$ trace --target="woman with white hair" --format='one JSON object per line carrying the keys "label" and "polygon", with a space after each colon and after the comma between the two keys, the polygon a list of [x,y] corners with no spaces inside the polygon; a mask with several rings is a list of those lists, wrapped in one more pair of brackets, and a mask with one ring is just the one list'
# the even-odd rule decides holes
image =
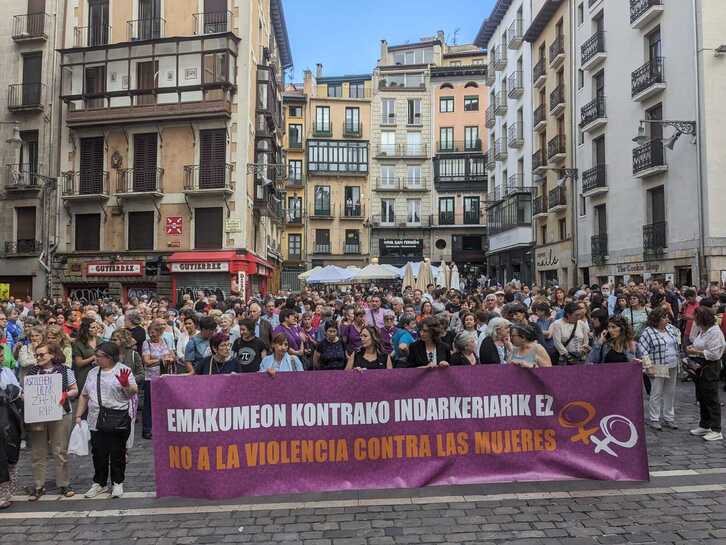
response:
{"label": "woman with white hair", "polygon": [[509,336],[511,322],[503,318],[495,317],[490,320],[487,327],[487,336],[482,343],[479,352],[479,362],[482,364],[506,364],[512,351],[512,347]]}
{"label": "woman with white hair", "polygon": [[456,351],[450,359],[450,365],[457,366],[478,365],[478,360],[476,352],[477,340],[477,335],[470,331],[462,331],[456,335],[453,344],[454,348]]}

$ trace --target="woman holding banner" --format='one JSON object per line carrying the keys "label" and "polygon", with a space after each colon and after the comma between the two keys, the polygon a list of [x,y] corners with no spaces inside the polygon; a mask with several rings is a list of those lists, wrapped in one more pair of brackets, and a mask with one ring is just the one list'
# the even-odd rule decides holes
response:
{"label": "woman holding banner", "polygon": [[434,317],[428,317],[422,321],[420,325],[419,340],[409,346],[408,367],[448,367],[451,356],[449,347],[445,343],[441,341],[441,323]]}
{"label": "woman holding banner", "polygon": [[374,370],[381,369],[392,369],[392,363],[390,354],[385,351],[380,340],[378,329],[374,326],[365,326],[360,333],[361,347],[360,351],[349,354],[346,370],[354,369],[360,371],[368,369]]}
{"label": "woman holding banner", "polygon": [[41,344],[36,350],[35,354],[37,365],[30,367],[25,376],[60,374],[62,379],[62,393],[59,402],[63,409],[63,415],[60,420],[54,421],[33,423],[28,425],[32,447],[32,469],[35,486],[33,490],[28,490],[29,501],[38,501],[45,493],[45,486],[48,452],[48,445],[56,461],[56,483],[59,489],[59,494],[64,497],[71,497],[75,494],[70,485],[70,475],[67,450],[71,426],[71,407],[70,400],[78,397],[78,389],[74,372],[65,366],[65,355],[58,344]]}
{"label": "woman holding banner", "polygon": [[537,342],[537,333],[534,327],[528,324],[512,324],[510,332],[510,337],[512,348],[507,363],[528,369],[542,367],[552,367],[552,362],[545,348]]}
{"label": "woman holding banner", "polygon": [[283,333],[276,333],[272,340],[272,351],[273,353],[263,358],[260,364],[260,372],[266,372],[273,377],[279,372],[301,371],[305,370],[300,360],[297,356],[289,354],[289,346],[287,336]]}

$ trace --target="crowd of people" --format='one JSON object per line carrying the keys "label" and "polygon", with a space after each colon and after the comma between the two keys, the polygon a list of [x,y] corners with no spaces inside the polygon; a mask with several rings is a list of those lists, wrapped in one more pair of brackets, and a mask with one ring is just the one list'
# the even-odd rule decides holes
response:
{"label": "crowd of people", "polygon": [[[563,288],[540,289],[515,282],[501,288],[474,285],[462,292],[429,285],[425,291],[407,286],[308,289],[275,297],[219,300],[200,291],[195,298],[187,295],[175,305],[165,298],[120,301],[11,300],[0,302],[0,509],[9,507],[17,482],[17,464],[22,450],[31,451],[33,482],[26,491],[32,502],[44,496],[49,449],[56,466],[57,494],[72,498],[68,446],[72,425],[86,422],[90,431],[94,476],[86,495],[88,499],[110,491],[113,497],[122,497],[129,441],[137,411],[141,413],[142,438],[153,439],[153,421],[151,407],[154,380],[163,375],[203,375],[241,373],[267,373],[347,370],[360,372],[396,368],[440,368],[484,364],[505,364],[531,369],[560,365],[641,363],[647,397],[646,423],[655,430],[676,429],[675,395],[678,378],[694,381],[701,421],[689,432],[708,441],[722,440],[719,393],[726,326],[726,295],[716,283],[703,290],[674,288],[670,283],[654,280],[647,284],[589,286],[567,292]],[[61,420],[23,425],[21,400],[24,377],[41,374],[62,375]]]}

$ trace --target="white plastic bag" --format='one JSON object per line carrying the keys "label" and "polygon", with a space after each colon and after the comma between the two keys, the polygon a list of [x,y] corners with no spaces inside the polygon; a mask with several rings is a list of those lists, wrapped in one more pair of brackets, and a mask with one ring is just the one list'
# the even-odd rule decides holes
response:
{"label": "white plastic bag", "polygon": [[73,429],[69,440],[68,451],[69,454],[74,454],[80,456],[85,456],[89,455],[89,451],[88,444],[90,440],[90,431],[86,420],[82,420],[80,424],[76,424]]}

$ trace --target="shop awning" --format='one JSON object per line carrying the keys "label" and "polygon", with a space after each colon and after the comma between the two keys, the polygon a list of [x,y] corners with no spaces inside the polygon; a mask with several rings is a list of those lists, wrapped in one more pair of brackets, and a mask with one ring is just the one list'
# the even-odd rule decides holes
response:
{"label": "shop awning", "polygon": [[202,263],[206,262],[211,263],[229,263],[229,272],[234,273],[240,272],[245,272],[252,275],[271,276],[274,269],[273,265],[267,261],[249,252],[241,254],[231,250],[229,251],[200,251],[176,252],[167,258],[167,263]]}
{"label": "shop awning", "polygon": [[200,262],[204,261],[217,262],[228,262],[235,261],[239,256],[235,251],[218,251],[206,252],[200,251],[198,252],[177,252],[168,257],[167,261],[171,263],[176,262]]}

